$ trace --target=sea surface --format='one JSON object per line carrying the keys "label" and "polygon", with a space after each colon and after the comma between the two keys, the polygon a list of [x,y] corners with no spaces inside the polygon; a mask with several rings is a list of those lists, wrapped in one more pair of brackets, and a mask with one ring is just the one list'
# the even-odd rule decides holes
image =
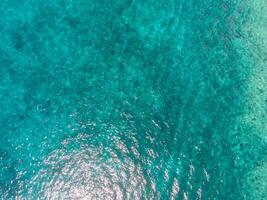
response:
{"label": "sea surface", "polygon": [[266,200],[267,193],[267,0],[19,0],[0,0],[0,200],[7,200],[136,200]]}

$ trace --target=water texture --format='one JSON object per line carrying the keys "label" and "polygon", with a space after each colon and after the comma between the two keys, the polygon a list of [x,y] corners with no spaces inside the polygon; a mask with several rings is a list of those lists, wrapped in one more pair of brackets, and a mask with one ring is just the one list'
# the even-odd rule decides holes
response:
{"label": "water texture", "polygon": [[267,26],[267,4],[264,0],[76,0],[0,0],[0,188],[0,199],[32,200],[41,199],[65,200],[92,199],[127,199],[240,200],[247,199],[264,200],[267,195]]}

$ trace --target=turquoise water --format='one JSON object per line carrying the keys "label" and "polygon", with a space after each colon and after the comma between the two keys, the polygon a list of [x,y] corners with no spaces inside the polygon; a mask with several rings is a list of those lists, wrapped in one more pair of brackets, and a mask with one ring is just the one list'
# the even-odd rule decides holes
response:
{"label": "turquoise water", "polygon": [[263,0],[122,0],[0,0],[0,191],[0,199],[106,199],[179,199],[189,200],[193,199],[214,200],[265,199],[267,192],[267,86],[267,3]]}

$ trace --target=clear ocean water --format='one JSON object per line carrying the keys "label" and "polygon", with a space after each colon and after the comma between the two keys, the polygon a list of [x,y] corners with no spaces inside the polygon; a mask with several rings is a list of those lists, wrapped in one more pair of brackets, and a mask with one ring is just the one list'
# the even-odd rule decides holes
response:
{"label": "clear ocean water", "polygon": [[68,200],[119,199],[237,200],[265,200],[267,195],[267,1],[265,0],[62,0],[0,0],[0,200]]}

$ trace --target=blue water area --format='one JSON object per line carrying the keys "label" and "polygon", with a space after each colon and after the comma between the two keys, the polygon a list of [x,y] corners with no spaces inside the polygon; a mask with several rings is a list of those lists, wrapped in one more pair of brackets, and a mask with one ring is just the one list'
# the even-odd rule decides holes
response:
{"label": "blue water area", "polygon": [[267,143],[266,130],[267,108],[266,49],[263,44],[266,44],[267,18],[264,11],[266,4],[264,0],[80,0],[0,0],[0,199],[29,200],[44,199],[61,200],[100,199],[125,199],[232,200],[251,199],[262,200],[266,198],[267,190]]}

